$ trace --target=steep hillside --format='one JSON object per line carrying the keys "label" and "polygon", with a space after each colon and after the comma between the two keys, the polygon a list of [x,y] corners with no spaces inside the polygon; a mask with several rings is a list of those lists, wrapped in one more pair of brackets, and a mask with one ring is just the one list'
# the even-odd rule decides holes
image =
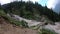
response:
{"label": "steep hillside", "polygon": [[60,21],[60,17],[59,19],[60,16],[51,9],[48,9],[47,6],[43,7],[39,4],[36,2],[34,5],[34,3],[30,1],[28,2],[20,1],[17,1],[13,2],[3,5],[0,6],[0,34],[57,34],[55,31],[43,28],[44,26],[49,24],[54,25],[56,24],[54,23]]}
{"label": "steep hillside", "polygon": [[37,30],[27,29],[29,28],[24,28],[14,25],[11,24],[6,20],[0,16],[0,34],[37,34],[38,32]]}
{"label": "steep hillside", "polygon": [[21,21],[22,22],[12,19],[14,18],[10,18],[3,10],[4,9],[0,9],[0,34],[38,34],[38,32],[39,31],[30,29],[27,27],[25,27],[25,25],[29,26],[25,23],[27,22]]}
{"label": "steep hillside", "polygon": [[[21,21],[20,22],[15,20],[12,20],[12,19],[15,19],[13,18],[11,19],[10,17],[7,17],[8,15],[5,14],[3,10],[2,12],[0,11],[0,34],[43,34],[46,33],[46,34],[50,33],[50,34],[57,34],[54,31],[50,31],[50,30],[40,30],[40,25],[35,23],[36,23],[38,23],[37,21],[34,21],[32,20],[33,21],[21,18],[21,17],[19,18],[21,20],[22,19],[28,22],[30,25],[33,26],[34,29],[28,28],[28,27],[26,28],[26,26],[25,25],[27,25],[27,24],[23,25],[24,23],[26,23],[26,22],[22,22]],[[36,29],[34,28],[35,26],[32,25],[35,25],[36,24],[36,27],[39,27]],[[42,25],[42,22],[40,23]],[[20,25],[23,25],[23,26],[20,26]],[[15,17],[16,19],[18,19]],[[30,21],[31,23],[29,23]],[[43,24],[44,25],[44,23]],[[49,32],[47,33],[47,32]],[[14,17],[14,16],[13,16]],[[9,19],[8,18],[9,18]],[[35,22],[36,22],[36,23]],[[41,26],[42,27],[42,26]],[[35,30],[34,29],[35,29]],[[46,31],[46,32],[45,32]]]}
{"label": "steep hillside", "polygon": [[10,13],[18,15],[21,17],[28,19],[37,20],[37,21],[41,21],[42,16],[46,17],[47,19],[55,22],[58,21],[60,21],[59,19],[60,19],[57,13],[55,13],[52,9],[48,9],[47,6],[43,7],[39,4],[36,2],[35,4],[32,2],[31,1],[27,2],[19,1],[14,1],[16,2],[12,2],[8,4],[3,5],[2,7],[3,7],[5,12],[8,13],[12,14]]}

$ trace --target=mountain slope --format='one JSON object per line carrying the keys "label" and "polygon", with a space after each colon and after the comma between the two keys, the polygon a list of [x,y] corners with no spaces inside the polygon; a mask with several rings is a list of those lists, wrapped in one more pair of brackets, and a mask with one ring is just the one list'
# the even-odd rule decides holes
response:
{"label": "mountain slope", "polygon": [[24,28],[17,26],[11,24],[3,18],[0,16],[0,34],[37,34],[38,32],[37,30],[27,29],[29,28]]}
{"label": "mountain slope", "polygon": [[1,6],[3,7],[3,8],[6,13],[12,13],[20,16],[21,17],[28,19],[30,19],[40,21],[42,15],[43,17],[43,14],[45,18],[46,17],[50,20],[56,22],[56,21],[60,21],[59,18],[58,14],[53,11],[52,9],[48,9],[47,6],[43,7],[39,4],[36,2],[35,4],[32,2],[31,1],[27,2],[20,1],[16,1],[14,2],[9,3]]}
{"label": "mountain slope", "polygon": [[[42,33],[45,34],[45,33],[47,34],[50,33],[51,34],[52,33],[52,34],[55,34],[55,32],[54,31],[52,32],[52,31],[48,30],[47,32],[45,32],[46,30],[44,31],[44,29],[43,30],[44,32],[41,31],[43,25],[44,26],[48,24],[54,24],[54,26],[56,21],[59,21],[59,17],[57,13],[53,12],[53,10],[52,9],[48,9],[46,6],[45,7],[42,7],[42,6],[36,2],[35,4],[29,1],[29,2],[23,2],[23,1],[15,1],[15,2],[13,2],[3,5],[0,7],[1,9],[0,9],[0,30],[1,32],[0,32],[1,34],[36,34],[39,33],[40,34],[41,33],[42,34]],[[30,28],[33,28],[33,29],[30,29]],[[32,26],[32,27],[29,27]],[[35,28],[35,27],[37,27]],[[34,29],[36,29],[34,30]],[[47,32],[49,32],[47,33]],[[41,27],[41,28],[40,28]],[[54,33],[53,32],[54,32]]]}

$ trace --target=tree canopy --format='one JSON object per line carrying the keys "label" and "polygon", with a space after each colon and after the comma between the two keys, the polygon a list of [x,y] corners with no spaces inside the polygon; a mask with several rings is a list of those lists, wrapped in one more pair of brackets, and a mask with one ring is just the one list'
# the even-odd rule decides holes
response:
{"label": "tree canopy", "polygon": [[4,5],[2,5],[3,8],[6,13],[12,13],[20,16],[24,18],[31,19],[39,20],[37,19],[41,18],[39,17],[43,15],[47,16],[48,19],[55,22],[58,21],[60,21],[59,15],[52,10],[53,9],[48,9],[47,6],[44,7],[39,4],[36,2],[34,3],[30,1],[29,2],[19,1],[15,1]]}

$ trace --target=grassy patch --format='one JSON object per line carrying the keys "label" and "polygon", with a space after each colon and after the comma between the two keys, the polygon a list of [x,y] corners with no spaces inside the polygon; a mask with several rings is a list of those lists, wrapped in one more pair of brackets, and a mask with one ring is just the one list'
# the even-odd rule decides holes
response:
{"label": "grassy patch", "polygon": [[6,16],[6,13],[2,10],[0,10],[0,16]]}
{"label": "grassy patch", "polygon": [[20,21],[16,20],[11,18],[10,16],[8,19],[8,21],[12,24],[13,24],[17,26],[21,26],[27,28],[25,27],[29,27],[28,26],[27,22],[23,21],[24,20]]}
{"label": "grassy patch", "polygon": [[0,10],[0,16],[1,16],[6,20],[12,24],[16,25],[17,26],[28,27],[27,23],[24,21],[19,21],[12,18],[8,16],[7,15],[3,10]]}
{"label": "grassy patch", "polygon": [[40,31],[39,34],[57,34],[55,31],[47,29],[41,29],[41,33]]}

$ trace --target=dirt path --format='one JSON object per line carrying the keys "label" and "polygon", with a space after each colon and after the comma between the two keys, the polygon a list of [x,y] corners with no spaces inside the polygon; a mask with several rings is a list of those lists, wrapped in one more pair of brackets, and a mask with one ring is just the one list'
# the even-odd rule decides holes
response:
{"label": "dirt path", "polygon": [[11,24],[10,24],[2,18],[0,16],[0,34],[37,34],[38,32],[38,31],[26,28],[18,27],[19,26],[14,26]]}

